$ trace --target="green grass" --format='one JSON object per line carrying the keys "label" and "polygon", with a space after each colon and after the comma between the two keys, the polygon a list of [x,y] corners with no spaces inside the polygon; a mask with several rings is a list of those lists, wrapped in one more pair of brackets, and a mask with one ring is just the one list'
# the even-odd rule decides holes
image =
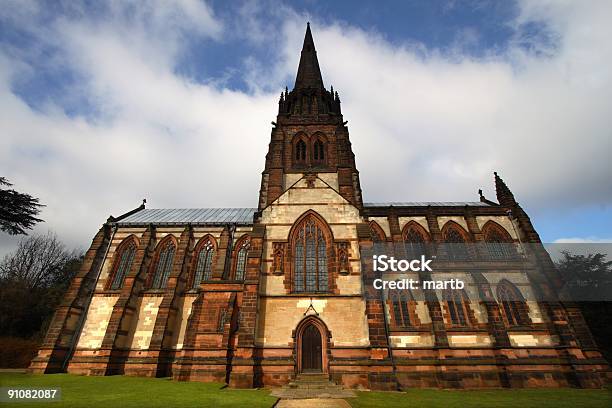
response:
{"label": "green grass", "polygon": [[268,390],[239,390],[224,388],[220,383],[179,382],[164,378],[143,378],[118,376],[98,377],[78,376],[65,374],[35,375],[0,373],[0,387],[12,386],[44,388],[61,387],[61,402],[50,402],[1,404],[2,406],[27,407],[97,407],[112,408],[135,407],[161,407],[165,408],[184,407],[271,407],[278,399],[270,396]]}
{"label": "green grass", "polygon": [[[104,377],[91,377],[62,374],[46,375],[32,375],[9,373],[0,373],[0,386],[11,386],[43,388],[60,387],[62,391],[62,400],[58,402],[49,402],[2,404],[2,406],[27,407],[97,407],[112,408],[135,407],[161,407],[165,408],[184,407],[270,407],[276,402],[276,398],[270,396],[268,390],[238,390],[225,388],[218,383],[178,382],[167,379],[116,376]],[[453,408],[486,407],[555,408],[612,407],[612,394],[609,390],[552,389],[483,390],[474,391],[414,389],[406,392],[357,392],[358,397],[346,400],[354,407],[436,407]]]}
{"label": "green grass", "polygon": [[472,390],[474,391],[416,389],[405,392],[358,392],[358,397],[348,400],[352,407],[382,407],[386,408],[401,407],[442,407],[446,408],[497,407],[514,407],[527,408],[531,407],[544,408],[560,408],[567,407],[578,408],[603,407],[608,408],[612,406],[612,393],[608,390],[590,390],[565,388],[559,389]]}

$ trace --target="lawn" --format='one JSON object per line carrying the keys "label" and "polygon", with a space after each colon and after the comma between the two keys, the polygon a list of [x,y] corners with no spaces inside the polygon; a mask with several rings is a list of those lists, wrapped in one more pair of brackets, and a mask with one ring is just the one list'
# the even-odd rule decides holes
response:
{"label": "lawn", "polygon": [[358,398],[348,400],[353,408],[368,407],[382,407],[386,408],[403,407],[442,407],[446,408],[491,407],[514,407],[561,408],[566,407],[577,408],[598,407],[607,408],[612,407],[612,392],[608,390],[590,390],[565,388],[559,389],[472,390],[474,391],[415,389],[404,392],[358,392]]}
{"label": "lawn", "polygon": [[145,378],[118,376],[98,377],[79,376],[64,374],[40,375],[12,374],[0,373],[0,387],[14,386],[43,388],[48,387],[61,387],[61,402],[50,402],[2,404],[2,406],[27,407],[97,407],[112,408],[135,407],[161,407],[165,408],[184,407],[271,407],[278,399],[270,396],[268,390],[239,390],[224,388],[221,383],[179,382],[164,378]]}
{"label": "lawn", "polygon": [[[238,390],[226,388],[220,383],[178,382],[167,379],[116,376],[104,377],[91,377],[62,374],[44,375],[32,375],[9,373],[0,373],[0,387],[12,386],[42,388],[61,387],[62,402],[26,403],[2,404],[3,406],[26,407],[97,407],[112,408],[135,407],[156,407],[171,408],[178,407],[271,407],[278,399],[270,396],[268,390]],[[483,407],[562,408],[603,407],[607,408],[612,406],[612,393],[608,390],[550,389],[484,390],[473,391],[447,390],[413,389],[406,392],[357,392],[357,398],[346,399],[354,407],[434,407],[455,408]]]}

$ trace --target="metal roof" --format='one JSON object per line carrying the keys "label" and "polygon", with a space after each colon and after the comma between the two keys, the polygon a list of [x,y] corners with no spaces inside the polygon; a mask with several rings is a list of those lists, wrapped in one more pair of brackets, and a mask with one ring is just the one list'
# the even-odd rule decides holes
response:
{"label": "metal roof", "polygon": [[438,206],[455,206],[459,207],[470,206],[490,206],[489,204],[482,202],[377,202],[373,203],[364,203],[364,207],[388,207],[392,206],[397,207],[415,207]]}
{"label": "metal roof", "polygon": [[117,225],[140,225],[152,223],[158,225],[173,225],[182,224],[205,225],[223,225],[228,224],[253,225],[253,218],[256,208],[197,208],[195,209],[144,209],[132,214],[121,220],[117,221]]}

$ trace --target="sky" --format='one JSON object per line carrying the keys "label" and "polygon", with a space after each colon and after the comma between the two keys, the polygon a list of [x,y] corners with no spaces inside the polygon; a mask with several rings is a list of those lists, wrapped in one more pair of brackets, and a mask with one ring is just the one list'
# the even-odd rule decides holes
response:
{"label": "sky", "polygon": [[[136,208],[145,197],[149,208],[256,207],[260,179],[280,92],[294,83],[306,22],[310,21],[326,88],[332,85],[340,94],[366,202],[397,201],[477,201],[480,187],[488,199],[494,199],[493,170],[500,174],[530,216],[544,242],[612,242],[612,120],[612,1],[405,1],[391,2],[321,1],[200,1],[178,0],[124,1],[0,1],[0,174],[10,180],[16,189],[37,196],[45,206],[35,233],[55,232],[68,246],[86,249],[105,218]],[[0,255],[14,248],[19,238],[1,234]]]}

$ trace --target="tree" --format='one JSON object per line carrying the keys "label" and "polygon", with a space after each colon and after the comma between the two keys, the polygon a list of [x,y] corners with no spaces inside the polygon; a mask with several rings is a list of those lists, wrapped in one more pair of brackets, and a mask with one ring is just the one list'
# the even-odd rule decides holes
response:
{"label": "tree", "polygon": [[2,187],[10,187],[13,185],[5,178],[0,176],[0,230],[8,233],[12,235],[26,234],[26,230],[31,229],[34,225],[43,220],[36,217],[43,206],[38,199],[24,193],[20,193],[12,189]]}
{"label": "tree", "polygon": [[599,253],[584,255],[578,255],[572,254],[567,251],[562,251],[563,258],[555,263],[563,280],[570,297],[574,299],[579,307],[598,345],[608,361],[612,361],[612,327],[609,321],[609,317],[612,313],[612,303],[610,299],[612,292],[612,261],[606,261],[606,254]]}
{"label": "tree", "polygon": [[577,301],[590,301],[611,300],[612,290],[612,261],[606,261],[607,254],[598,253],[583,255],[577,254],[573,254],[567,251],[562,251],[563,257],[556,264],[561,277],[565,285],[565,294],[569,295],[569,298]]}
{"label": "tree", "polygon": [[45,235],[34,235],[24,238],[20,241],[16,250],[10,254],[6,255],[0,264],[0,334],[18,337],[30,337],[43,331],[71,281],[79,269],[83,256],[82,251],[67,250],[64,244],[60,242],[55,234],[49,232]]}

